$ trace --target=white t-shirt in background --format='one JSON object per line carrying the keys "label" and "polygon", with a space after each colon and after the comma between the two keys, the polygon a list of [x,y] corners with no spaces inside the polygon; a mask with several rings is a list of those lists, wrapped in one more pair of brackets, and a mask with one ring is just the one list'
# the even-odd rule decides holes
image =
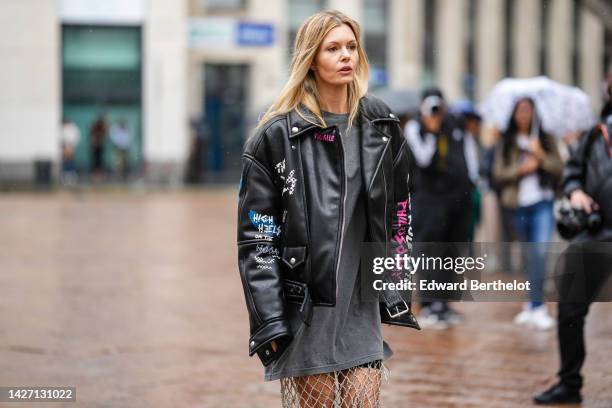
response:
{"label": "white t-shirt in background", "polygon": [[[532,205],[544,200],[552,200],[554,197],[554,193],[552,189],[548,188],[542,188],[540,184],[540,175],[537,173],[532,173],[520,179],[518,187],[518,203],[519,207],[523,207]],[[531,137],[538,137],[524,134],[519,134],[517,137],[517,144],[521,150],[520,159],[522,161],[524,160],[528,153],[526,152],[529,148]]]}

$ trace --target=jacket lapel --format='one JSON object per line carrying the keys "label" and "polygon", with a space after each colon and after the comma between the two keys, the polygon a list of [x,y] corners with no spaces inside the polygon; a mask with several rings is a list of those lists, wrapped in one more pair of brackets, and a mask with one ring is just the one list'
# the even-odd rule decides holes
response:
{"label": "jacket lapel", "polygon": [[362,146],[361,152],[362,172],[362,176],[366,192],[369,193],[376,171],[383,154],[387,142],[384,141],[381,134],[374,129],[370,120],[362,116],[360,122],[361,132],[362,136],[361,140]]}

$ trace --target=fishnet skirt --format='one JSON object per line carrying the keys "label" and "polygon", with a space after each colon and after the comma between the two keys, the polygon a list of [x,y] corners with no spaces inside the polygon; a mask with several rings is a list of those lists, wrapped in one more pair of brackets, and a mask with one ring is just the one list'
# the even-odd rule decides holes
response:
{"label": "fishnet skirt", "polygon": [[335,372],[297,377],[281,378],[281,399],[283,408],[381,408],[380,393],[381,383],[388,381],[389,371],[380,359],[369,363]]}

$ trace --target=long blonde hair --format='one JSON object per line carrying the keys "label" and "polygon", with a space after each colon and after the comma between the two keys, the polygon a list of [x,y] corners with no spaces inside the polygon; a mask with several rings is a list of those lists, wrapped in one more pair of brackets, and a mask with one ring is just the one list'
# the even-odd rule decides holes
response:
{"label": "long blonde hair", "polygon": [[[293,56],[291,61],[289,79],[276,100],[268,109],[259,121],[258,128],[274,117],[294,110],[305,120],[316,125],[326,126],[321,110],[316,81],[311,66],[324,39],[331,30],[344,24],[348,25],[354,33],[357,44],[358,60],[353,80],[348,86],[348,99],[349,115],[348,126],[350,127],[357,116],[359,107],[359,100],[367,91],[369,70],[367,57],[360,41],[360,26],[356,21],[337,10],[320,11],[311,16],[300,26],[295,40]],[[316,118],[308,117],[299,109],[300,103],[314,114]]]}

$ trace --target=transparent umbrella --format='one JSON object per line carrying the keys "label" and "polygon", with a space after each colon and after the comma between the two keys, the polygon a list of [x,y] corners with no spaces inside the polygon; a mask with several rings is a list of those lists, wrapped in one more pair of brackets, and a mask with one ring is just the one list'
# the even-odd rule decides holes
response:
{"label": "transparent umbrella", "polygon": [[588,129],[595,124],[595,118],[588,95],[578,88],[561,84],[544,76],[526,79],[508,78],[497,83],[484,101],[480,104],[479,109],[486,121],[495,124],[501,131],[505,131],[516,103],[520,98],[529,97],[535,101],[538,116],[545,131],[560,138],[570,133]]}

